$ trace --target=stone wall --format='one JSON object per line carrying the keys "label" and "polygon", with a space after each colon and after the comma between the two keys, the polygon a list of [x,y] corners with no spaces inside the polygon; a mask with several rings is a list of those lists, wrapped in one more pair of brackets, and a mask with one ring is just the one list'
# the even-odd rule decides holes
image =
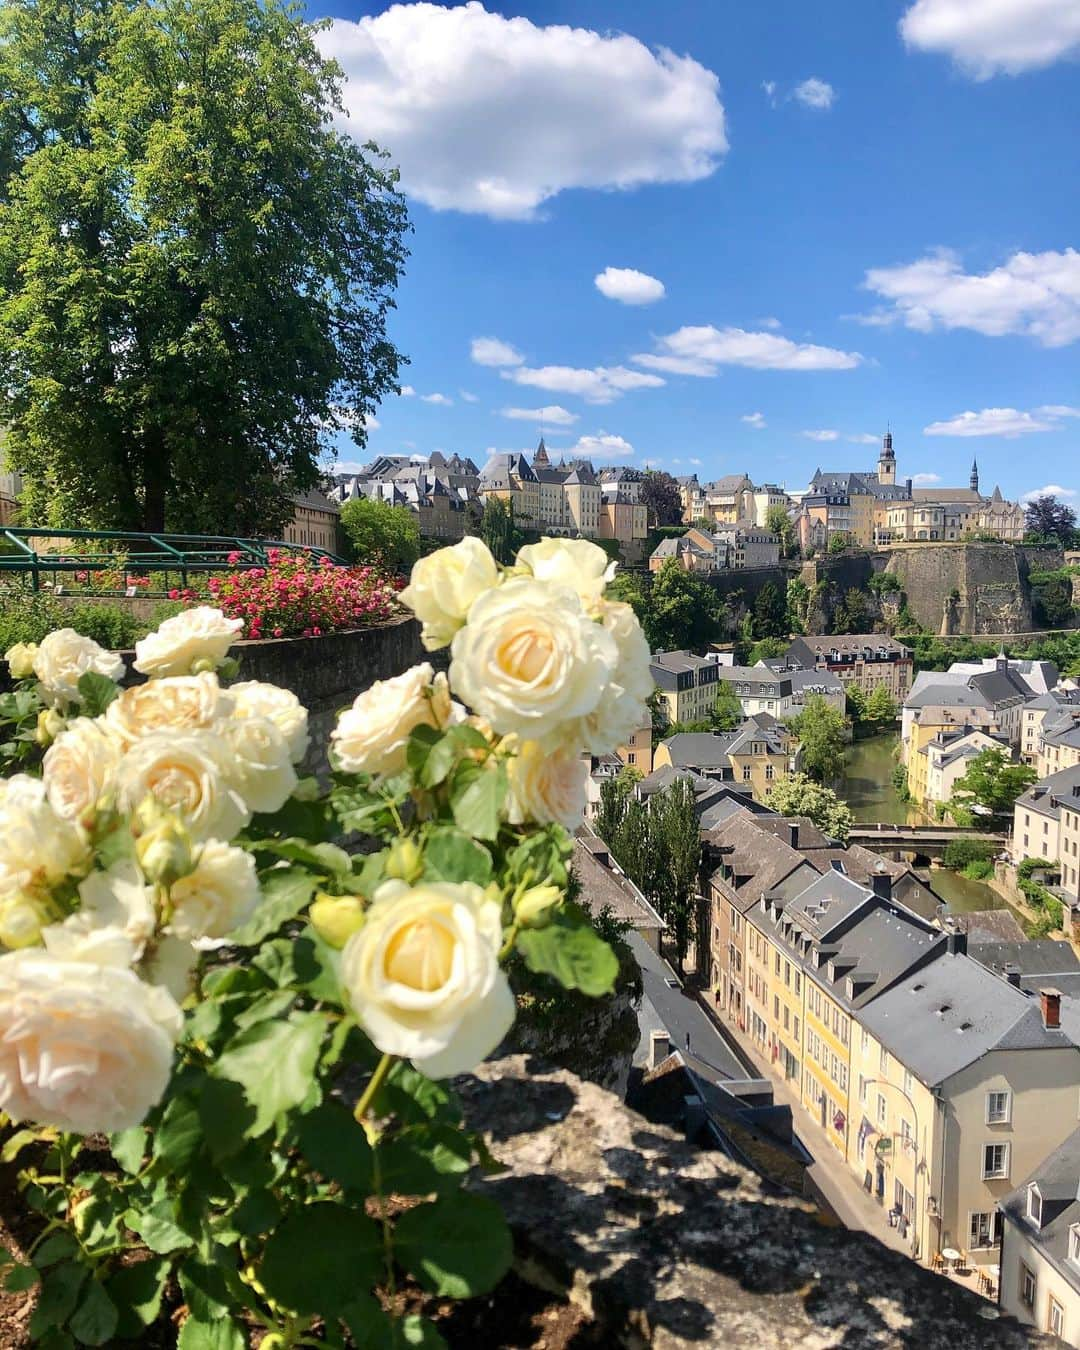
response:
{"label": "stone wall", "polygon": [[1028,548],[989,542],[972,542],[955,544],[905,545],[892,549],[885,569],[898,577],[910,609],[922,627],[933,633],[996,634],[1030,631],[1034,627],[1028,578],[1030,570],[1060,566],[1060,554],[1053,550]]}
{"label": "stone wall", "polygon": [[763,1181],[717,1152],[698,1151],[665,1127],[649,1124],[608,1093],[563,1071],[547,1071],[517,1056],[485,1065],[456,1084],[465,1102],[467,1124],[485,1133],[490,1150],[506,1170],[471,1183],[500,1202],[514,1230],[517,1276],[579,1305],[592,1323],[573,1344],[643,1349],[808,1350],[920,1347],[924,1350],[1021,1350],[1058,1344],[1003,1317],[984,1299],[924,1269],[866,1235],[833,1226],[807,1202],[769,1193]]}

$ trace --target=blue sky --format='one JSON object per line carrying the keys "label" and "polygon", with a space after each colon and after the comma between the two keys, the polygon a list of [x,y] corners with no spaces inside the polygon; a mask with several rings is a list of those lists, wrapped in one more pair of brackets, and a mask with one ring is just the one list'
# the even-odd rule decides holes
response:
{"label": "blue sky", "polygon": [[[378,7],[337,2],[334,30],[321,40],[351,76],[344,92],[350,130],[380,142],[400,165],[416,233],[391,332],[412,363],[402,377],[415,392],[384,403],[369,437],[370,453],[487,452],[534,446],[542,408],[549,448],[708,478],[735,471],[801,488],[815,468],[868,467],[887,422],[893,431],[901,475],[962,484],[976,455],[984,483],[1016,496],[1052,484],[1080,498],[1080,0],[739,0],[551,4]],[[654,281],[616,274],[605,295],[594,280],[607,269],[631,269]],[[343,463],[370,457],[343,440]]]}

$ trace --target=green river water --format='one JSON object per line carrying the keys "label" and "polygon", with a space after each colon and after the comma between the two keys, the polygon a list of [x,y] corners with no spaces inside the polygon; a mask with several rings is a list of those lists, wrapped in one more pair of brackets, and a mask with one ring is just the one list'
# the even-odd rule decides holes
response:
{"label": "green river water", "polygon": [[[909,805],[901,801],[893,785],[891,775],[897,761],[894,754],[899,735],[891,733],[854,742],[848,749],[845,773],[837,788],[838,794],[847,801],[857,822],[917,823],[920,817]],[[933,890],[946,902],[950,912],[968,912],[974,910],[1004,908],[1006,903],[992,888],[981,882],[971,880],[952,870],[937,867],[930,873]]]}

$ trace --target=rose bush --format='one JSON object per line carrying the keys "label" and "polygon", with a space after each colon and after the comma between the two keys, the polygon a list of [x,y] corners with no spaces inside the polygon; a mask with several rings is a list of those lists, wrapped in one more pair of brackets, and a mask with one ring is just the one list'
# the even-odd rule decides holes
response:
{"label": "rose bush", "polygon": [[442,1299],[488,1292],[510,1265],[510,1233],[493,1203],[461,1188],[471,1166],[490,1162],[485,1145],[466,1131],[446,1079],[475,1067],[509,1031],[516,1010],[506,963],[587,997],[610,993],[618,963],[583,911],[566,899],[571,833],[584,811],[582,747],[646,716],[640,642],[626,608],[604,600],[607,558],[591,544],[543,541],[505,570],[473,539],[418,562],[405,598],[424,622],[428,647],[453,644],[449,678],[424,663],[359,695],[331,734],[332,784],[297,777],[308,742],[307,713],[288,690],[240,681],[228,648],[241,619],[206,607],[170,619],[140,645],[136,664],[149,681],[121,691],[117,658],[67,638],[8,654],[17,685],[0,712],[12,729],[0,752],[9,776],[0,781],[0,1053],[0,1108],[9,1123],[3,1151],[39,1224],[24,1261],[0,1254],[8,1289],[41,1288],[27,1329],[43,1348],[137,1344],[159,1315],[179,1325],[179,1350],[289,1349],[298,1346],[439,1346],[438,1331],[415,1314],[401,1321],[393,1291],[403,1274]]}

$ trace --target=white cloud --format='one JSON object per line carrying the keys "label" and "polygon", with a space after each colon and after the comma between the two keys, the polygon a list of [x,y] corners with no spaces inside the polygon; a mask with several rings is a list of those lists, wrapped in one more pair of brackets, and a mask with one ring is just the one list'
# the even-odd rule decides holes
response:
{"label": "white cloud", "polygon": [[1010,438],[1030,433],[1061,430],[1059,418],[1048,414],[1048,409],[1035,410],[1045,415],[1037,416],[1030,412],[1007,408],[989,408],[977,412],[968,410],[949,419],[932,423],[924,428],[924,435],[937,436],[968,437],[998,436]]}
{"label": "white cloud", "polygon": [[740,420],[752,428],[756,430],[764,429],[767,425],[766,419],[760,411],[749,414],[742,415]]}
{"label": "white cloud", "polygon": [[781,322],[776,316],[767,316],[757,321],[759,327],[771,330],[779,330],[782,326]]}
{"label": "white cloud", "polygon": [[1042,487],[1028,491],[1022,495],[1021,501],[1027,503],[1040,496],[1047,495],[1065,499],[1072,499],[1077,497],[1077,491],[1057,484],[1048,484]]}
{"label": "white cloud", "polygon": [[762,82],[761,86],[771,106],[775,108],[777,105],[776,99],[777,81],[768,80]]}
{"label": "white cloud", "polygon": [[439,392],[433,392],[433,393],[421,395],[420,400],[426,403],[441,406],[453,406],[453,400],[447,396]]}
{"label": "white cloud", "polygon": [[479,397],[473,393],[463,390],[459,390],[459,395],[464,403],[475,403],[479,402]]}
{"label": "white cloud", "polygon": [[601,432],[594,435],[582,435],[574,446],[569,449],[567,453],[570,457],[596,459],[617,458],[631,456],[634,452],[633,446],[621,436]]}
{"label": "white cloud", "polygon": [[922,472],[912,475],[912,484],[915,486],[926,486],[938,483],[941,481],[940,475],[932,472]]}
{"label": "white cloud", "polygon": [[859,433],[846,436],[844,438],[847,442],[855,444],[872,445],[878,444],[879,437],[875,435],[867,433]]}
{"label": "white cloud", "polygon": [[665,285],[658,279],[635,269],[608,267],[594,277],[594,283],[598,290],[608,298],[629,305],[640,305],[654,303],[665,296]]}
{"label": "white cloud", "polygon": [[659,387],[666,383],[662,378],[621,367],[579,368],[553,365],[536,368],[524,367],[500,372],[504,378],[519,384],[577,396],[590,403],[610,403],[630,390]]}
{"label": "white cloud", "polygon": [[908,46],[949,55],[972,79],[985,80],[997,73],[1015,74],[1049,65],[1060,58],[1080,53],[1080,0],[916,0],[900,20],[900,33]]}
{"label": "white cloud", "polygon": [[1043,416],[1056,419],[1073,418],[1080,418],[1080,408],[1067,405],[1043,405],[1033,410],[1037,416]]}
{"label": "white cloud", "polygon": [[503,367],[521,365],[525,359],[512,345],[496,338],[488,337],[479,337],[472,339],[470,346],[470,354],[473,362],[482,366]]}
{"label": "white cloud", "polygon": [[415,390],[413,386],[407,384],[400,387],[400,396],[405,397],[411,397],[415,395]]}
{"label": "white cloud", "polygon": [[754,369],[827,370],[850,369],[860,364],[863,358],[858,354],[811,344],[800,344],[774,334],[748,331],[732,327],[718,329],[711,325],[685,326],[657,340],[659,354],[640,354],[632,358],[637,364],[670,373],[712,377],[722,365],[742,366]]}
{"label": "white cloud", "polygon": [[507,407],[500,410],[500,415],[513,420],[533,421],[558,426],[569,426],[579,420],[577,415],[558,405],[548,405],[538,408]]}
{"label": "white cloud", "polygon": [[703,461],[699,458],[691,458],[689,461],[690,465],[696,467],[702,467]]}
{"label": "white cloud", "polygon": [[523,17],[505,18],[474,2],[462,5],[398,4],[356,22],[340,19],[317,37],[324,54],[337,60],[346,73],[344,126],[362,142],[372,139],[386,148],[401,169],[405,192],[432,207],[482,213],[497,219],[531,219],[542,203],[568,188],[630,189],[643,184],[696,181],[711,175],[728,146],[717,75],[692,59],[661,47],[653,51],[634,37],[560,25],[538,26]]}
{"label": "white cloud", "polygon": [[899,320],[910,328],[927,333],[939,325],[948,329],[967,328],[989,336],[1016,334],[1032,337],[1046,347],[1062,346],[1080,338],[1080,252],[1070,248],[1062,252],[1015,253],[1002,265],[982,274],[965,273],[957,254],[943,249],[909,264],[868,270],[864,287],[892,302],[892,307],[861,318],[863,322],[885,324]]}
{"label": "white cloud", "polygon": [[835,98],[835,91],[829,83],[815,77],[811,77],[803,81],[794,88],[792,96],[806,107],[817,110],[828,110],[832,105]]}
{"label": "white cloud", "polygon": [[837,440],[840,434],[837,431],[830,429],[823,429],[819,430],[803,430],[802,435],[807,438],[817,442],[833,442]]}

